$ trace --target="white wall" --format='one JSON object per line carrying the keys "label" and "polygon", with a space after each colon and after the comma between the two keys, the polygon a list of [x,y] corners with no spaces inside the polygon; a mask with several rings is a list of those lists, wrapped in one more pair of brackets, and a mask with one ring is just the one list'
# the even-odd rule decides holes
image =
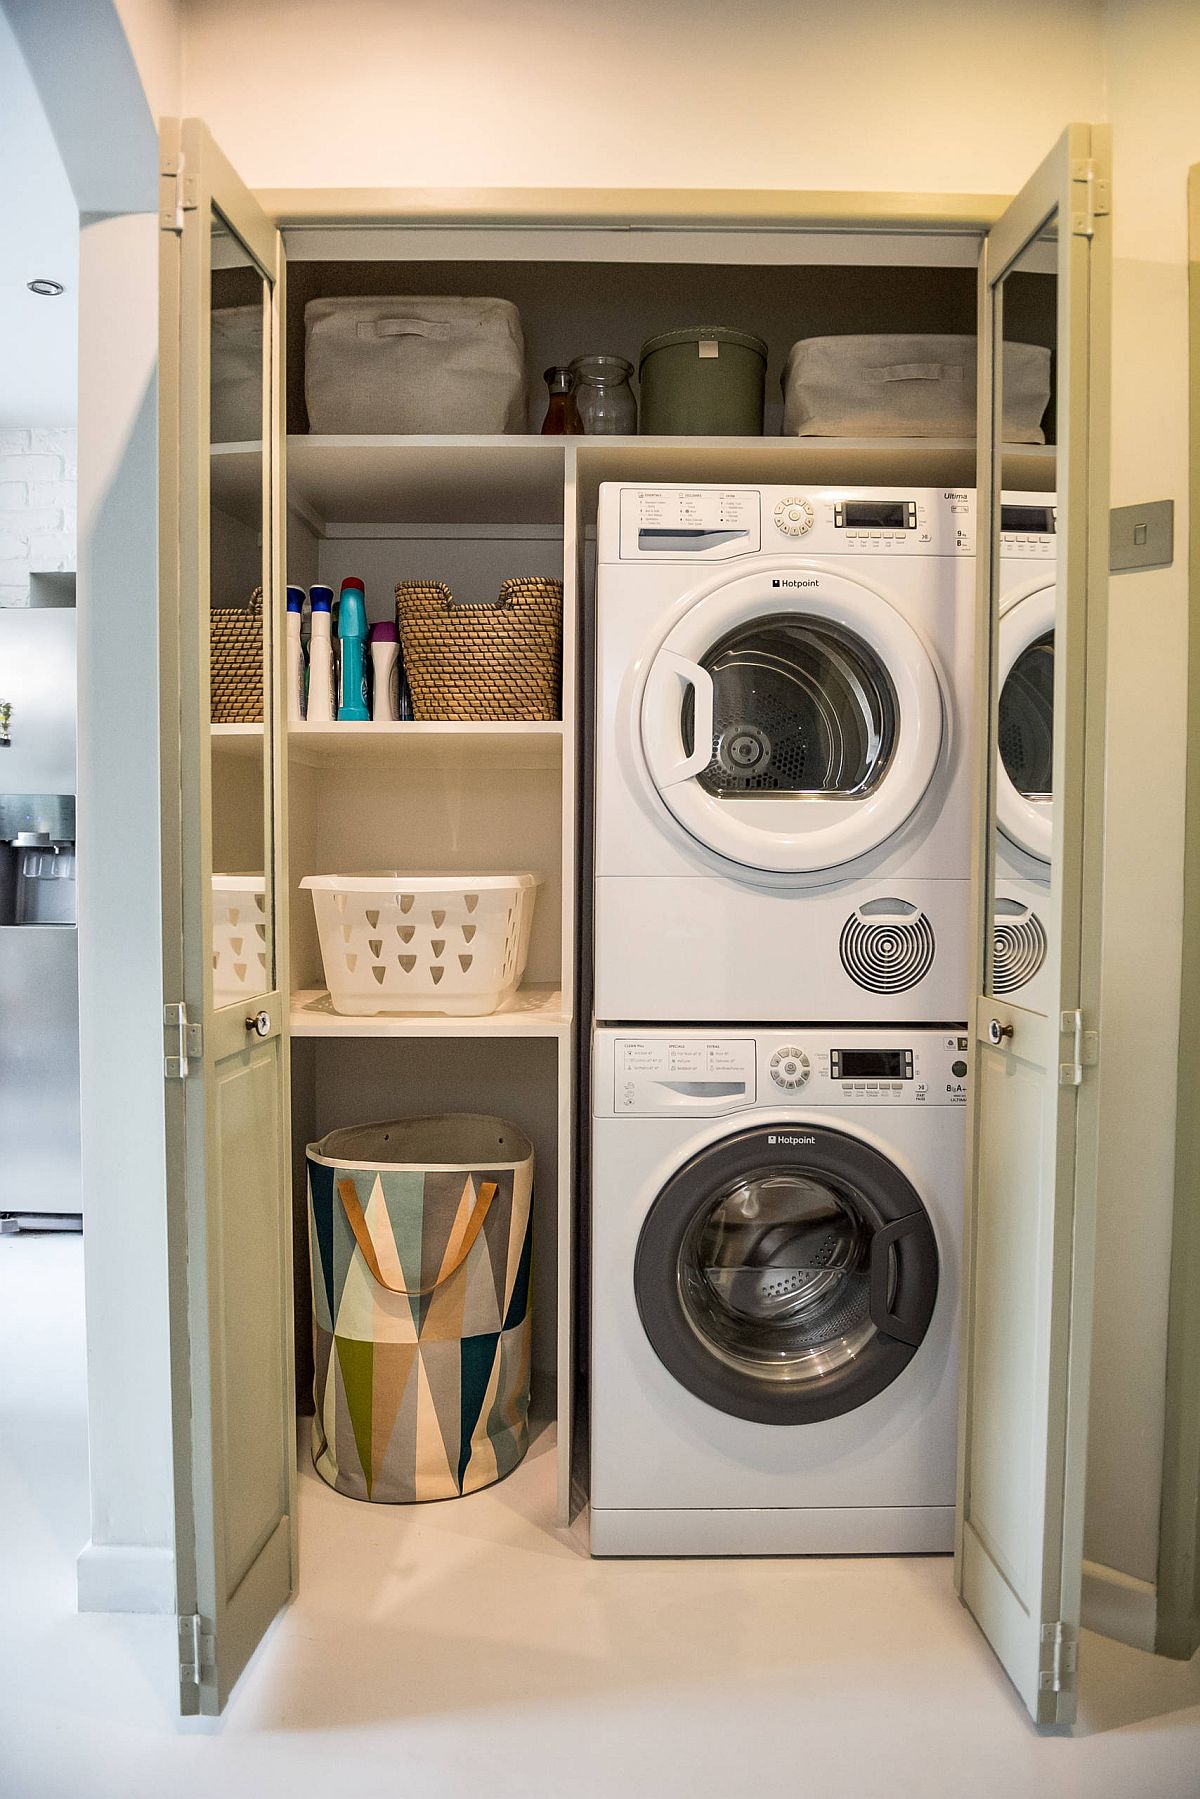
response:
{"label": "white wall", "polygon": [[0,606],[26,606],[30,601],[29,579],[32,572],[71,570],[76,567],[76,431],[72,428],[52,429],[0,425]]}
{"label": "white wall", "polygon": [[[81,1104],[92,1536],[79,1561],[79,1599],[84,1609],[174,1610],[173,1499],[162,1084],[162,1011],[158,759],[157,523],[158,131],[113,0],[72,0],[69,12],[37,0],[0,0],[43,101],[80,214],[79,475],[79,767]],[[138,50],[158,92],[170,97],[170,22],[175,9],[163,0],[132,0],[124,9],[139,32]]]}
{"label": "white wall", "polygon": [[[76,410],[78,209],[44,109],[8,19],[0,8],[0,167],[5,173],[0,185],[0,426],[72,426]],[[36,296],[26,284],[37,277],[62,282],[65,292],[55,297]]]}
{"label": "white wall", "polygon": [[1109,112],[1114,131],[1114,313],[1112,499],[1116,505],[1170,497],[1176,506],[1175,560],[1171,569],[1116,576],[1111,582],[1104,1038],[1101,1069],[1103,1126],[1087,1556],[1149,1584],[1156,1578],[1173,1176],[1175,1088],[1182,917],[1183,803],[1186,735],[1187,561],[1187,169],[1200,159],[1200,9],[1190,0],[1108,0],[1106,24]]}
{"label": "white wall", "polygon": [[978,0],[950,9],[940,0],[842,0],[752,0],[723,11],[682,0],[609,0],[586,6],[575,0],[342,0],[188,0],[184,77],[186,106],[201,115],[250,186],[704,186],[1006,192],[1018,184],[1072,118],[1096,118],[1102,105],[1100,0]]}

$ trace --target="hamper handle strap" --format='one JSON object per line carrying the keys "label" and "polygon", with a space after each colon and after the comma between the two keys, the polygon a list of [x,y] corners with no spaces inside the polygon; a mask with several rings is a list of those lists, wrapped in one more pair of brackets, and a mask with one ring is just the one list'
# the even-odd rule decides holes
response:
{"label": "hamper handle strap", "polygon": [[375,1281],[387,1291],[411,1297],[428,1295],[453,1275],[463,1263],[478,1238],[498,1189],[496,1182],[480,1182],[476,1204],[466,1227],[451,1266],[444,1269],[437,1279],[423,1286],[411,1287],[387,1279],[382,1272],[375,1247],[371,1239],[355,1183],[347,1177],[337,1181],[337,1190],[357,1245]]}
{"label": "hamper handle strap", "polygon": [[863,369],[864,378],[870,382],[881,383],[916,380],[927,381],[942,379],[950,381],[962,381],[965,373],[960,365],[944,365],[932,362],[911,362],[901,364],[880,366]]}
{"label": "hamper handle strap", "polygon": [[453,328],[448,321],[435,321],[412,317],[383,317],[373,321],[359,321],[355,334],[359,339],[417,336],[432,340],[445,341],[451,337]]}

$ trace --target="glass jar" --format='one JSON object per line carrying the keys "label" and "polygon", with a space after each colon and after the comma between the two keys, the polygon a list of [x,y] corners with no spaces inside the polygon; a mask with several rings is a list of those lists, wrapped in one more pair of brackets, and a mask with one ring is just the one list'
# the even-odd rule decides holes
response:
{"label": "glass jar", "polygon": [[576,358],[570,366],[575,382],[575,400],[585,433],[591,435],[635,435],[637,430],[637,403],[630,384],[634,366],[623,358],[611,355],[584,355]]}

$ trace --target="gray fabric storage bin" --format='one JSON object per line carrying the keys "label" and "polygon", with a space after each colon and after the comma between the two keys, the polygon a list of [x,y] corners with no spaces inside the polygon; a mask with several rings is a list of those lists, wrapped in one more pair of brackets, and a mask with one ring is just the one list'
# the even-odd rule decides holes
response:
{"label": "gray fabric storage bin", "polygon": [[263,308],[260,303],[212,310],[211,324],[210,438],[213,443],[258,442],[262,437],[264,377],[263,368]]}
{"label": "gray fabric storage bin", "polygon": [[409,297],[328,298],[309,302],[305,309],[305,393],[310,432],[336,434],[517,434],[526,430],[524,343],[519,313],[510,302],[493,298]]}
{"label": "gray fabric storage bin", "polygon": [[[902,436],[963,437],[973,435],[976,421],[976,338],[972,335],[929,335],[895,334],[830,336],[801,340],[790,350],[782,379],[785,436],[875,437]],[[1050,399],[1051,353],[1046,347],[1017,343],[1004,344],[1004,438],[1006,442],[1039,444],[1045,441],[1041,421]]]}

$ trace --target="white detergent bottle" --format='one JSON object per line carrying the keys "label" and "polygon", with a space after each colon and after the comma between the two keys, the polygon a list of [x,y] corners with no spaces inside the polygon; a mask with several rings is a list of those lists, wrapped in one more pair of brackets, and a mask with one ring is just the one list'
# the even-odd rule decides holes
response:
{"label": "white detergent bottle", "polygon": [[334,592],[330,586],[319,585],[310,588],[311,620],[309,679],[307,718],[310,723],[331,722],[335,715],[334,704],[333,653],[331,629],[331,612]]}
{"label": "white detergent bottle", "polygon": [[305,717],[305,658],[301,635],[305,590],[299,586],[288,585],[286,591],[287,664],[287,686],[288,724],[295,724]]}

